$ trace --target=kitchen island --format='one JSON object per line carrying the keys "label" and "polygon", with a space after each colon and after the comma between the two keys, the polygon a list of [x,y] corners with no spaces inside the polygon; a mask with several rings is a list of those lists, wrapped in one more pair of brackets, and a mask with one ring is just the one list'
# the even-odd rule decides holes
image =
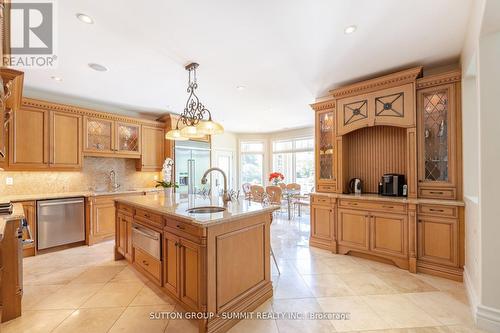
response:
{"label": "kitchen island", "polygon": [[157,194],[145,196],[130,196],[116,199],[116,233],[115,260],[126,258],[137,270],[159,286],[170,296],[174,298],[188,311],[199,314],[199,332],[224,332],[237,323],[240,319],[228,319],[228,314],[252,311],[273,295],[270,266],[270,226],[272,219],[272,212],[280,207],[241,200],[229,202],[223,211],[190,213],[191,208],[205,207],[209,210],[221,210],[223,203],[221,198],[174,194],[170,196]]}

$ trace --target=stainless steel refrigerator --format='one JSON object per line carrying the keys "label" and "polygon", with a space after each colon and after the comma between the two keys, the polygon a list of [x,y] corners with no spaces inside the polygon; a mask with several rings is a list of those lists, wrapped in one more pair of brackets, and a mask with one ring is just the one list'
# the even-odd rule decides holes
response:
{"label": "stainless steel refrigerator", "polygon": [[209,143],[192,141],[181,141],[175,143],[175,179],[180,188],[176,189],[177,193],[192,194],[197,193],[204,186],[200,183],[204,172],[210,167],[210,147]]}

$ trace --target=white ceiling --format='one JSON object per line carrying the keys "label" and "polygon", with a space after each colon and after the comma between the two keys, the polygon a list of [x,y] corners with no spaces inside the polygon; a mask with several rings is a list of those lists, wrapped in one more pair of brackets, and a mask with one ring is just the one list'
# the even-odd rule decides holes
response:
{"label": "white ceiling", "polygon": [[[238,132],[266,132],[312,125],[313,114],[308,105],[331,89],[343,83],[371,75],[420,64],[427,65],[456,60],[461,51],[468,19],[471,0],[273,0],[238,1],[234,0],[154,0],[142,1],[120,0],[82,0],[62,1],[57,1],[57,18],[58,68],[50,70],[26,70],[25,82],[28,89],[72,96],[85,100],[114,105],[130,110],[160,114],[168,109],[181,113],[186,99],[187,73],[183,66],[191,61],[200,63],[198,77],[200,98],[227,130]],[[75,13],[87,13],[96,23],[88,26],[76,19]],[[90,61],[110,67],[106,73],[92,71],[87,65]],[[344,35],[344,28],[354,23],[359,28],[354,34]],[[55,74],[64,80],[59,83],[49,78]],[[246,88],[241,91],[235,88],[240,85]]]}

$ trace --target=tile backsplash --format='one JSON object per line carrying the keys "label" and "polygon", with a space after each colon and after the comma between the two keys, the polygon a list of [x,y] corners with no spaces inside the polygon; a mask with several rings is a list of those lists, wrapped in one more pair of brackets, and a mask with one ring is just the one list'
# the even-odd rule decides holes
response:
{"label": "tile backsplash", "polygon": [[[33,171],[0,171],[0,195],[10,195],[66,192],[96,190],[104,190],[108,189],[110,183],[109,174],[110,170],[115,170],[117,177],[117,182],[124,189],[133,188],[154,187],[155,184],[154,177],[159,176],[159,172],[137,172],[135,166],[135,160],[131,159],[88,157],[84,157],[82,170],[77,172]],[[13,177],[13,185],[6,185],[6,177]]]}

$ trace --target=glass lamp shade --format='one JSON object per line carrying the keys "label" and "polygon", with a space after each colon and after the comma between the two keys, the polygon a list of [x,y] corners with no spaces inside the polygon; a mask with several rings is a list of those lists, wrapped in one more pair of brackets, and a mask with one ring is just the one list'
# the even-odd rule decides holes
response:
{"label": "glass lamp shade", "polygon": [[181,131],[177,129],[175,129],[168,131],[165,135],[165,139],[169,140],[184,141],[189,139],[181,134]]}
{"label": "glass lamp shade", "polygon": [[195,139],[198,138],[202,138],[206,135],[205,134],[200,132],[197,127],[198,126],[186,126],[180,130],[180,134],[184,137],[189,139],[191,138]]}
{"label": "glass lamp shade", "polygon": [[225,131],[224,130],[223,126],[218,123],[211,120],[207,120],[209,121],[200,121],[200,122],[197,126],[197,128],[198,132],[203,133],[206,135],[212,135],[221,134]]}

